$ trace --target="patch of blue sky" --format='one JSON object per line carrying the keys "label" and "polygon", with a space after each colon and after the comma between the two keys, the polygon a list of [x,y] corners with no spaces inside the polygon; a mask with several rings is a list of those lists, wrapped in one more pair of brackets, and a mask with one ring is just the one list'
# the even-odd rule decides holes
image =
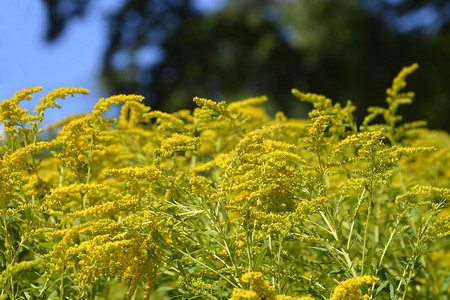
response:
{"label": "patch of blue sky", "polygon": [[415,30],[425,31],[425,33],[431,33],[435,31],[439,30],[443,23],[441,16],[434,5],[429,4],[422,7],[416,10],[410,12],[404,15],[399,17],[395,23],[395,26],[398,31],[403,33],[408,32]]}
{"label": "patch of blue sky", "polygon": [[[107,28],[106,16],[116,11],[124,4],[124,0],[99,0],[91,1],[86,13],[82,18],[75,18],[69,22],[62,35],[54,42],[48,43],[44,40],[47,23],[46,9],[41,1],[0,0],[0,56],[1,60],[0,69],[0,100],[11,98],[19,90],[35,86],[43,86],[43,91],[33,97],[33,101],[25,101],[21,106],[32,111],[40,98],[52,90],[61,87],[82,87],[91,90],[90,96],[78,95],[60,101],[61,109],[48,109],[43,127],[72,114],[87,113],[91,111],[99,98],[110,96],[102,88],[98,80],[104,51],[107,45]],[[164,50],[157,46],[164,38],[155,31],[149,38],[153,43],[149,46],[143,46],[135,54],[133,58],[137,64],[149,66],[155,65],[164,58]],[[195,0],[194,4],[200,13],[213,13],[223,8],[229,0]],[[113,58],[115,63],[124,67],[131,62],[127,53],[119,53]],[[111,116],[117,115],[119,107],[114,107],[111,112]]]}

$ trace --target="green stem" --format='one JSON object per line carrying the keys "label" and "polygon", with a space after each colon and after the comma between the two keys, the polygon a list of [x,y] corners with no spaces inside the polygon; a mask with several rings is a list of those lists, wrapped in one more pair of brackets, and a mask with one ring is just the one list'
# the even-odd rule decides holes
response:
{"label": "green stem", "polygon": [[[374,167],[371,168],[370,181],[370,197],[368,203],[368,208],[365,226],[364,228],[363,247],[362,252],[361,271],[361,275],[363,275],[364,271],[365,257],[367,240],[368,232],[370,217],[372,213],[373,207],[372,203],[374,198],[373,194],[374,184]],[[371,161],[372,167],[375,163],[372,161],[372,163]]]}
{"label": "green stem", "polygon": [[366,191],[365,187],[360,197],[358,197],[358,201],[357,206],[354,213],[353,217],[353,221],[352,221],[348,238],[347,243],[347,250],[351,249],[350,248],[351,238],[354,226],[356,219],[356,215],[358,214],[360,206],[361,206],[364,195]]}
{"label": "green stem", "polygon": [[10,285],[11,291],[11,300],[15,300],[14,284],[13,276],[10,276],[10,281],[11,287]]}
{"label": "green stem", "polygon": [[231,284],[232,286],[236,288],[241,288],[233,282],[225,276],[224,276],[220,273],[192,256],[189,253],[185,252],[178,248],[179,249],[175,249],[178,251],[196,263],[197,263],[201,265],[210,271],[214,273],[220,277],[224,280]]}
{"label": "green stem", "polygon": [[61,270],[60,277],[60,299],[63,300],[64,300],[64,265]]}
{"label": "green stem", "polygon": [[[357,275],[356,271],[355,270],[352,265],[352,261],[351,261],[349,253],[342,247],[341,247],[340,251],[342,255],[343,256],[348,268],[353,276],[356,277]],[[337,242],[340,243],[340,241],[336,230],[324,213],[325,212],[320,211],[320,213],[322,217],[327,225],[330,231]]]}

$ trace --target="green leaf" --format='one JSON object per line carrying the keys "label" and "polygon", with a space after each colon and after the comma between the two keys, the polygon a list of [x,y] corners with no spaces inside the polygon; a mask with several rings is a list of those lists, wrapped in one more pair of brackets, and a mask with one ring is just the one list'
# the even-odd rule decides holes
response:
{"label": "green leaf", "polygon": [[379,285],[379,286],[376,291],[376,294],[374,295],[378,295],[384,288],[385,287],[389,284],[389,281],[387,280],[382,281]]}
{"label": "green leaf", "polygon": [[213,230],[206,230],[202,232],[205,233],[207,235],[214,236],[218,236],[219,234],[217,231]]}
{"label": "green leaf", "polygon": [[344,274],[345,272],[345,270],[341,269],[335,269],[333,270],[332,270],[328,273],[331,274]]}
{"label": "green leaf", "polygon": [[392,300],[396,300],[394,286],[391,284],[389,284],[390,290],[390,299]]}
{"label": "green leaf", "polygon": [[443,293],[443,300],[447,300],[449,299],[448,295],[448,291],[450,283],[450,272],[449,272],[444,282],[442,287]]}
{"label": "green leaf", "polygon": [[394,288],[396,285],[395,281],[391,276],[390,274],[386,273],[385,274],[385,275],[389,282],[390,292],[390,298],[391,300],[395,300],[397,299],[395,295],[395,288]]}
{"label": "green leaf", "polygon": [[374,247],[370,247],[364,263],[364,269],[362,273],[364,274],[368,274],[372,273],[371,271],[372,267],[372,263],[375,251],[375,249]]}
{"label": "green leaf", "polygon": [[392,278],[390,274],[386,272],[385,275],[387,279],[392,286],[395,286],[396,284],[395,280]]}
{"label": "green leaf", "polygon": [[162,285],[164,286],[159,286],[156,290],[157,292],[170,291],[176,288],[173,287],[171,286]]}
{"label": "green leaf", "polygon": [[309,248],[313,249],[318,250],[320,251],[327,252],[329,251],[327,249],[322,247],[317,247],[313,246]]}
{"label": "green leaf", "polygon": [[268,248],[264,248],[257,256],[254,260],[254,262],[253,266],[255,270],[257,270],[264,258],[268,250]]}
{"label": "green leaf", "polygon": [[38,246],[48,249],[53,249],[53,247],[54,247],[56,243],[52,242],[43,242],[38,244],[40,245]]}

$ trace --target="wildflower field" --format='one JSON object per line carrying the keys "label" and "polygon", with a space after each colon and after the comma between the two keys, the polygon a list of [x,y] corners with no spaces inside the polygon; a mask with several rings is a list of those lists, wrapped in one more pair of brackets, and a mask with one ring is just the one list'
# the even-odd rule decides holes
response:
{"label": "wildflower field", "polygon": [[[60,107],[56,100],[78,93],[88,94],[83,88],[62,88],[50,92],[31,113],[19,107],[20,101],[29,100],[41,87],[22,90],[0,103],[0,120],[5,127],[0,150],[0,299],[320,299],[448,299],[450,280],[450,250],[449,246],[450,212],[450,136],[446,132],[426,129],[424,122],[404,123],[398,111],[401,106],[412,102],[414,92],[405,91],[407,76],[418,67],[414,64],[402,70],[387,90],[386,107],[370,107],[366,118],[358,124],[352,115],[355,108],[349,101],[344,107],[323,96],[292,90],[293,95],[314,105],[308,120],[289,119],[280,111],[272,119],[258,104],[268,100],[263,96],[230,103],[194,98],[199,108],[168,114],[143,105],[139,95],[120,95],[100,99],[92,113],[70,117],[44,130],[39,127],[47,108]],[[114,104],[123,104],[118,119],[107,119],[102,114]]]}

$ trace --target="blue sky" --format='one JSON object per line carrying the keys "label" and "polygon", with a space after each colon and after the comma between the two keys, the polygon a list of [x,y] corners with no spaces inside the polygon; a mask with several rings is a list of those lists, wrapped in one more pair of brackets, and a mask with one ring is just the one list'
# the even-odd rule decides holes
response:
{"label": "blue sky", "polygon": [[[46,95],[49,91],[61,87],[82,87],[91,91],[90,96],[78,95],[73,98],[69,97],[58,102],[63,108],[47,110],[44,126],[55,122],[71,114],[89,112],[99,98],[109,96],[99,86],[97,76],[100,71],[103,52],[106,46],[107,24],[104,16],[120,7],[122,0],[96,0],[92,1],[85,17],[72,20],[57,41],[48,44],[44,40],[47,20],[46,11],[42,1],[32,0],[0,0],[0,100],[11,98],[20,89],[36,86],[43,86],[43,91],[35,95],[33,101],[26,101],[21,106],[32,111],[40,98]],[[228,0],[195,0],[197,7],[206,13],[215,11],[225,4]],[[143,60],[152,61],[152,57],[148,55],[141,55]],[[118,107],[110,113],[117,114]]]}
{"label": "blue sky", "polygon": [[0,71],[0,96],[2,100],[12,97],[17,90],[34,86],[43,86],[43,91],[35,96],[33,101],[22,104],[23,108],[33,109],[39,98],[45,96],[47,92],[59,87],[83,87],[92,91],[89,96],[81,95],[61,101],[62,109],[54,109],[46,115],[46,120],[45,124],[52,123],[70,114],[86,112],[92,109],[97,99],[107,95],[98,87],[96,77],[100,68],[100,57],[105,46],[106,24],[101,16],[109,9],[115,9],[112,4],[119,1],[97,0],[92,3],[99,9],[91,9],[84,19],[74,20],[67,28],[63,35],[55,43],[46,43],[44,39],[46,27],[46,10],[41,1],[31,0],[0,0],[0,56],[1,60]]}
{"label": "blue sky", "polygon": [[[61,36],[54,43],[46,43],[44,39],[47,21],[46,10],[42,2],[37,0],[0,0],[0,100],[7,99],[13,96],[20,89],[36,86],[43,86],[43,91],[35,96],[33,101],[24,103],[23,107],[32,110],[40,97],[45,96],[47,92],[60,87],[81,87],[89,89],[92,93],[88,96],[80,95],[60,101],[62,109],[53,109],[46,114],[46,120],[43,125],[48,125],[70,114],[87,112],[91,110],[99,98],[108,96],[99,85],[97,76],[100,72],[102,55],[106,46],[107,24],[104,16],[120,7],[124,0],[94,0],[90,2],[91,6],[83,18],[76,18],[70,22]],[[397,20],[395,26],[398,30],[409,31],[414,27],[430,23],[439,25],[436,19],[432,7],[425,6],[422,10],[418,11],[412,16]],[[226,4],[228,0],[194,0],[197,7],[205,13],[213,12]],[[146,51],[136,54],[143,64],[151,64],[156,62],[161,53],[155,49],[146,49]],[[403,0],[384,0],[396,2]],[[112,115],[118,112],[116,108]]]}

